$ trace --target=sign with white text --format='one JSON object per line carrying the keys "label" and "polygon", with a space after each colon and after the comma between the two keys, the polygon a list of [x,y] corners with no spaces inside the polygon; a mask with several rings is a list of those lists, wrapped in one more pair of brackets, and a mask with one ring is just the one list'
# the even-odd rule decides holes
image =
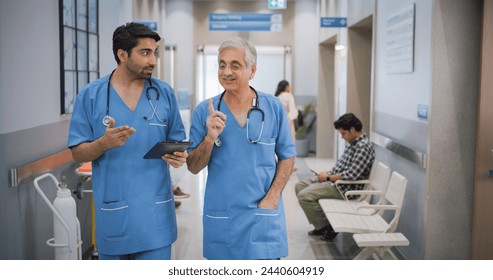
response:
{"label": "sign with white text", "polygon": [[212,31],[269,31],[278,32],[282,31],[282,14],[265,13],[211,13],[209,16],[209,30]]}
{"label": "sign with white text", "polygon": [[154,21],[137,21],[137,22],[142,24],[146,26],[151,30],[156,32],[158,28],[158,23]]}
{"label": "sign with white text", "polygon": [[343,17],[321,17],[320,26],[320,27],[327,28],[327,27],[334,28],[340,28],[347,27],[347,18]]}

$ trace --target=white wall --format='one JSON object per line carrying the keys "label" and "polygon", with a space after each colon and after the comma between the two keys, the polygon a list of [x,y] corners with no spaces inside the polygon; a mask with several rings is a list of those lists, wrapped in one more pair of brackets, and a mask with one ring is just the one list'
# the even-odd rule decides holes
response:
{"label": "white wall", "polygon": [[[416,113],[418,104],[429,104],[431,96],[431,25],[433,6],[433,2],[426,0],[406,1],[376,0],[376,7],[374,47],[375,47],[373,101],[374,107],[372,111],[373,129],[405,147],[413,137],[419,137],[421,143],[416,143],[415,147],[421,147],[420,152],[426,153],[427,132],[426,127],[426,121],[419,120]],[[422,259],[425,250],[424,233],[425,229],[426,201],[425,195],[426,187],[425,182],[426,170],[412,163],[400,156],[384,148],[377,146],[377,159],[389,165],[393,171],[399,172],[409,180],[402,211],[398,230],[403,232],[411,242],[410,246],[402,249],[408,259]],[[387,21],[390,16],[408,6],[415,2],[414,55],[414,71],[410,73],[391,74],[387,73],[386,56]],[[425,125],[425,129],[418,131],[416,127],[421,124]],[[382,120],[387,122],[382,124]]]}
{"label": "white wall", "polygon": [[59,36],[58,32],[47,32],[53,30],[59,31],[58,18],[58,0],[52,0],[42,1],[32,0],[14,1],[0,0],[0,35],[2,42],[0,50],[0,134],[4,134],[60,121],[60,68],[59,63],[60,59]]}
{"label": "white wall", "polygon": [[319,29],[319,20],[316,1],[312,0],[305,0],[303,1],[289,2],[290,5],[295,4],[294,33],[294,42],[295,44],[293,49],[294,69],[293,81],[291,82],[294,94],[298,96],[317,96],[318,48],[318,33],[314,31]]}
{"label": "white wall", "polygon": [[[18,1],[0,0],[0,35],[2,39],[2,44],[0,51],[0,134],[4,134],[67,120],[68,118],[60,115],[60,53],[58,0],[39,1],[35,0],[26,0]],[[132,20],[131,12],[132,0],[105,0],[100,2],[100,59],[101,75],[110,72],[116,65],[111,48],[112,33],[117,26]],[[33,15],[37,15],[34,20]]]}
{"label": "white wall", "polygon": [[193,14],[193,8],[192,1],[186,0],[165,0],[166,4],[165,11],[166,12],[165,16],[166,18],[163,24],[163,32],[162,36],[166,45],[173,45],[177,46],[175,54],[175,84],[174,86],[175,90],[184,90],[190,93],[194,93],[194,81],[195,69],[193,68],[195,59],[195,49],[193,35],[193,27],[194,23]]}
{"label": "white wall", "polygon": [[[376,66],[375,71],[377,83],[375,85],[375,111],[402,118],[413,121],[420,121],[417,116],[417,108],[418,104],[429,105],[431,93],[431,37],[432,1],[427,1],[404,0],[400,1],[378,1],[378,5],[377,9],[379,13],[377,18],[376,25],[378,29],[376,33],[376,57],[382,58],[375,62]],[[386,57],[387,21],[389,16],[394,13],[413,4],[416,1],[415,16],[414,63],[415,67],[415,71],[411,73],[395,74],[387,74]],[[404,88],[402,84],[408,84]]]}
{"label": "white wall", "polygon": [[100,77],[104,76],[110,73],[116,67],[116,63],[112,49],[112,40],[113,32],[117,27],[133,20],[132,0],[103,0],[99,2],[100,13],[99,11],[99,34],[100,48],[99,46],[100,54]]}

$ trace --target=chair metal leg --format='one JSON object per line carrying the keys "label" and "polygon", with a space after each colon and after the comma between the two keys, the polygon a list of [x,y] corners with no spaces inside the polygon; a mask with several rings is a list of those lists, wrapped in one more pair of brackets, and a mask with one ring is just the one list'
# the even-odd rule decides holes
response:
{"label": "chair metal leg", "polygon": [[374,248],[366,247],[365,248],[361,250],[359,254],[352,259],[355,260],[366,260],[376,252],[372,249]]}
{"label": "chair metal leg", "polygon": [[398,260],[394,253],[390,250],[392,247],[364,247],[358,255],[353,258],[353,260],[366,260],[372,257],[375,259],[380,260],[384,260],[385,258],[385,254],[389,254],[392,259]]}

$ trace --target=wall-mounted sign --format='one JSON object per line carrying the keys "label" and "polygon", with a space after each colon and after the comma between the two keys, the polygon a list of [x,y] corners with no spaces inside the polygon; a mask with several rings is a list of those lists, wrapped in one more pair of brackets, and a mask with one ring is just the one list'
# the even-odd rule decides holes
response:
{"label": "wall-mounted sign", "polygon": [[386,35],[386,49],[385,53],[386,59],[386,68],[388,74],[409,73],[414,72],[414,37],[415,15],[414,3],[405,8],[392,14],[387,18]]}
{"label": "wall-mounted sign", "polygon": [[212,31],[271,31],[278,32],[282,31],[282,14],[266,13],[211,13],[209,16],[209,30]]}
{"label": "wall-mounted sign", "polygon": [[287,7],[287,0],[267,0],[268,2],[268,8],[271,9],[286,9]]}
{"label": "wall-mounted sign", "polygon": [[158,23],[154,21],[135,21],[142,24],[146,26],[151,30],[156,32],[158,28]]}
{"label": "wall-mounted sign", "polygon": [[320,23],[320,27],[325,28],[340,28],[347,27],[347,18],[343,17],[321,17]]}

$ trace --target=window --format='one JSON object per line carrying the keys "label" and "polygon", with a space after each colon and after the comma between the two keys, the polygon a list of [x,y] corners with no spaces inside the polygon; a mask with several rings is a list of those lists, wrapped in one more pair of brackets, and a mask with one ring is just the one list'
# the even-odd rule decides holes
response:
{"label": "window", "polygon": [[60,28],[61,70],[61,114],[68,114],[72,113],[77,92],[88,83],[99,78],[99,47],[98,0],[59,0],[60,20]]}

